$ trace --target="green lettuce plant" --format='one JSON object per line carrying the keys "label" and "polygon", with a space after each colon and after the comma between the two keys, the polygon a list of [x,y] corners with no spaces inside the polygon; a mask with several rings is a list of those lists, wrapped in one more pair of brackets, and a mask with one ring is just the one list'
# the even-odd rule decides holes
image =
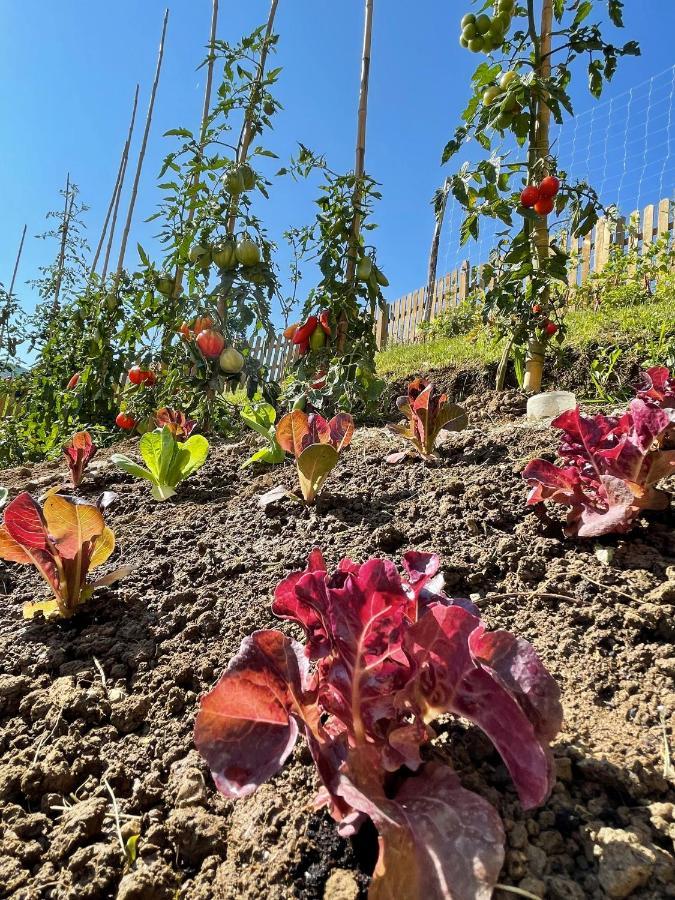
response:
{"label": "green lettuce plant", "polygon": [[271,404],[264,402],[244,406],[240,412],[241,419],[245,424],[263,437],[269,445],[257,451],[242,464],[240,468],[244,468],[256,462],[271,464],[278,464],[284,461],[285,452],[280,446],[276,438],[276,410]]}
{"label": "green lettuce plant", "polygon": [[184,442],[178,441],[166,424],[162,429],[149,432],[143,435],[139,443],[139,449],[147,469],[122,454],[112,454],[111,461],[121,469],[131,475],[149,481],[152,486],[152,497],[158,501],[164,501],[175,495],[178,484],[203,465],[207,457],[209,446],[205,437],[201,435],[193,435]]}

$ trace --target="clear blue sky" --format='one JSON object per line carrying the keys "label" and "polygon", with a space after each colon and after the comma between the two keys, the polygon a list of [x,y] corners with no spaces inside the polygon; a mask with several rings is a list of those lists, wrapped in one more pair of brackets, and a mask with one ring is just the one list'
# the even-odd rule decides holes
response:
{"label": "clear blue sky", "polygon": [[[46,227],[45,212],[59,205],[58,193],[69,170],[91,210],[87,219],[90,242],[95,244],[110,195],[126,130],[135,82],[141,82],[140,118],[144,116],[154,69],[164,3],[159,0],[0,0],[0,105],[1,151],[0,281],[8,284],[23,222],[29,226],[17,291],[29,308],[34,300],[24,282],[55,256],[55,248],[33,238]],[[453,0],[376,0],[368,130],[367,169],[382,185],[383,199],[377,210],[379,260],[390,279],[389,300],[417,287],[423,282],[432,227],[431,196],[447,172],[440,167],[440,151],[457,123],[468,94],[468,79],[479,59],[458,46],[459,18],[471,5]],[[300,141],[327,155],[334,170],[352,168],[362,32],[362,0],[280,0],[276,26],[281,38],[275,64],[283,66],[278,95],[285,108],[276,118],[276,130],[266,143],[285,161]],[[201,109],[204,71],[196,71],[208,39],[211,0],[172,0],[163,74],[133,229],[129,263],[134,263],[136,240],[151,248],[155,223],[143,223],[157,204],[156,178],[161,160],[172,144],[162,133],[175,126],[196,127]],[[606,97],[616,96],[674,64],[675,4],[666,0],[626,0],[626,27],[617,40],[639,39],[644,55],[622,61]],[[256,206],[274,238],[280,241],[284,228],[310,221],[315,189],[278,178],[270,202]],[[268,0],[222,1],[218,37],[234,41],[266,19]],[[608,178],[623,161],[613,135],[605,149],[589,137],[588,120],[580,117],[579,141],[587,140],[586,161],[596,163],[606,148],[602,176]],[[592,106],[583,73],[573,91],[579,113]],[[452,234],[445,236],[440,259],[447,261]],[[278,258],[285,274],[287,254],[283,249]],[[645,168],[643,182],[654,173]]]}

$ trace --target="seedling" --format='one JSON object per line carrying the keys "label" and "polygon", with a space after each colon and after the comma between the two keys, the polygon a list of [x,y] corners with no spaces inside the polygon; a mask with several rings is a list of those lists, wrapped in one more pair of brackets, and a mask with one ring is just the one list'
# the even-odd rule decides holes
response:
{"label": "seedling", "polygon": [[242,464],[240,468],[244,468],[256,462],[271,464],[278,464],[284,461],[285,452],[280,446],[276,438],[276,411],[271,404],[263,402],[245,406],[240,411],[240,416],[245,424],[265,438],[269,445],[257,451]]}
{"label": "seedling", "polygon": [[350,444],[354,431],[354,424],[352,416],[346,413],[340,413],[328,421],[318,414],[308,415],[301,410],[294,410],[282,418],[276,428],[276,438],[283,451],[292,454],[295,458],[302,494],[306,504],[311,505],[321,491],[328,476],[338,463],[340,452]]}
{"label": "seedling", "polygon": [[[394,424],[389,426],[390,430],[410,441],[419,455],[426,460],[433,458],[435,445],[441,430],[460,431],[467,427],[468,419],[466,412],[462,407],[449,402],[446,394],[439,394],[434,384],[422,378],[417,378],[409,383],[407,396],[400,396],[396,402],[398,409],[404,414],[408,421],[406,425]],[[404,451],[387,456],[387,462],[397,463],[407,455]]]}
{"label": "seedling", "polygon": [[20,564],[33,564],[48,584],[54,596],[54,600],[40,601],[26,604],[23,611],[24,617],[30,619],[39,611],[47,617],[70,617],[80,605],[86,602],[97,587],[111,584],[130,572],[129,567],[123,567],[90,583],[86,581],[88,573],[107,561],[115,547],[114,534],[105,524],[100,508],[91,504],[71,500],[54,493],[47,496],[42,511],[36,501],[26,492],[22,492],[5,508],[4,523],[0,528],[0,558]]}
{"label": "seedling", "polygon": [[85,469],[97,452],[98,448],[93,443],[90,434],[86,431],[82,431],[74,434],[68,443],[63,449],[70,471],[72,483],[74,488],[78,488],[81,483]]}
{"label": "seedling", "polygon": [[504,858],[504,831],[498,814],[488,801],[463,787],[453,769],[419,753],[435,736],[429,722],[448,713],[477,724],[494,743],[510,773],[525,809],[545,802],[555,779],[550,744],[562,725],[559,689],[528,642],[505,631],[489,632],[471,602],[450,600],[444,593],[437,555],[409,551],[403,558],[408,580],[402,580],[394,563],[375,557],[361,566],[345,558],[330,576],[320,550],[310,553],[307,570],[293,573],[276,587],[273,612],[304,629],[305,647],[276,629],[258,631],[247,637],[214,688],[202,698],[195,726],[195,744],[210,768],[217,788],[226,798],[245,798],[278,772],[303,731],[323,785],[316,804],[327,806],[343,837],[351,837],[369,817],[379,832],[379,857],[370,887],[370,898],[398,897],[414,900],[442,897],[470,900],[492,896]]}
{"label": "seedling", "polygon": [[157,428],[162,429],[165,425],[176,438],[189,438],[196,427],[198,423],[194,420],[188,419],[184,413],[164,406],[155,413],[154,418]]}
{"label": "seedling", "polygon": [[147,433],[142,436],[139,443],[140,453],[148,468],[143,467],[122,454],[112,454],[111,461],[121,469],[131,475],[149,481],[152,486],[152,497],[158,501],[164,501],[175,495],[178,484],[203,465],[207,457],[209,446],[206,438],[201,435],[192,435],[183,443],[178,441],[167,424],[162,429]]}

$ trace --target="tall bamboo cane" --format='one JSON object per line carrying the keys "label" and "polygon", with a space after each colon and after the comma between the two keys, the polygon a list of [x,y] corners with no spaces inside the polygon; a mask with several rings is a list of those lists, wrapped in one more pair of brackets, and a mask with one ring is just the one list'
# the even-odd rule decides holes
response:
{"label": "tall bamboo cane", "polygon": [[[355,185],[352,197],[353,215],[349,253],[346,271],[346,281],[348,285],[354,284],[356,277],[356,264],[360,239],[361,217],[361,204],[365,163],[367,114],[372,34],[373,6],[375,0],[365,0],[364,31],[357,125],[357,133],[355,157]],[[338,322],[338,351],[343,353],[346,342],[348,325],[346,312],[343,311]]]}
{"label": "tall bamboo cane", "polygon": [[2,348],[5,335],[9,330],[9,318],[12,298],[17,274],[24,245],[25,237],[28,225],[24,224],[19,246],[14,266],[7,297],[6,308],[6,315],[0,321],[0,349]]}
{"label": "tall bamboo cane", "polygon": [[[90,277],[95,273],[107,232],[113,210],[117,210],[122,189],[135,121],[139,92],[139,86],[137,83],[136,87],[128,135],[123,147],[114,188],[108,208],[102,231],[90,271]],[[114,233],[114,220],[111,232],[111,237]]]}
{"label": "tall bamboo cane", "polygon": [[[207,71],[205,91],[200,130],[199,150],[201,155],[204,150],[206,132],[211,103],[211,99],[215,58],[215,44],[218,18],[219,0],[213,0],[209,45],[210,50]],[[174,297],[179,296],[182,285],[184,268],[178,264],[174,280]],[[188,212],[186,223],[187,229],[194,219],[196,208],[196,197],[193,195]],[[198,180],[198,174],[194,173],[191,182],[191,189],[195,186]]]}
{"label": "tall bamboo cane", "polygon": [[[536,74],[542,80],[549,79],[551,71],[551,34],[553,18],[553,0],[542,0],[541,26],[538,36],[534,17],[534,0],[528,0],[528,18],[530,35],[534,45]],[[550,110],[544,98],[539,97],[536,103],[536,113],[530,132],[530,156],[529,161],[530,177],[534,174],[535,167],[537,176],[541,179],[550,151]],[[541,389],[541,385],[546,345],[532,338],[528,344],[523,387],[526,392],[536,392]],[[547,217],[538,216],[534,223],[534,240],[538,266],[543,268],[550,253],[550,237]],[[549,292],[548,287],[542,295],[541,301],[544,308],[549,302]]]}
{"label": "tall bamboo cane", "polygon": [[438,254],[444,218],[447,205],[449,182],[447,178],[442,187],[438,192],[434,202],[435,212],[435,223],[430,250],[424,312],[423,320],[428,323],[431,319],[432,305],[437,273]]}
{"label": "tall bamboo cane", "polygon": [[139,154],[135,176],[132,188],[128,211],[122,238],[115,277],[113,290],[116,291],[123,268],[126,250],[138,189],[150,131],[154,106],[161,70],[164,52],[165,39],[169,15],[168,7],[165,11],[155,74],[147,113],[143,138]]}
{"label": "tall bamboo cane", "polygon": [[72,212],[75,194],[70,187],[69,173],[67,173],[67,178],[65,191],[64,210],[61,228],[61,240],[58,260],[57,264],[55,288],[52,310],[53,316],[58,311],[59,305],[59,297],[62,282],[70,218]]}
{"label": "tall bamboo cane", "polygon": [[[278,4],[278,0],[271,0],[263,44],[260,55],[256,77],[251,87],[249,103],[241,129],[237,145],[236,160],[240,164],[246,161],[250,145],[255,133],[253,125],[252,111],[260,100],[260,89],[263,78]],[[237,202],[235,198],[232,202],[227,225],[227,233],[232,236],[236,224]]]}

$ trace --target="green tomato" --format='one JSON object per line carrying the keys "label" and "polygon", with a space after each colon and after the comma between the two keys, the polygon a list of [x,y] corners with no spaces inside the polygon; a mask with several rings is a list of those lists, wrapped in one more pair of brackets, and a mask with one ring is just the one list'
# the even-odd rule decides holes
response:
{"label": "green tomato", "polygon": [[464,35],[460,35],[459,42],[462,47],[466,49],[469,45],[469,42],[462,36]]}
{"label": "green tomato", "polygon": [[241,176],[245,190],[251,190],[255,187],[256,179],[254,170],[246,163],[242,163],[239,167],[239,173]]}
{"label": "green tomato", "polygon": [[475,24],[469,24],[463,28],[462,33],[462,37],[467,41],[469,41],[477,36],[477,30]]}
{"label": "green tomato", "polygon": [[190,262],[195,263],[201,266],[208,266],[210,263],[210,254],[208,248],[200,244],[195,244],[190,249],[188,254]]}
{"label": "green tomato", "polygon": [[267,100],[263,105],[263,110],[266,115],[269,116],[273,115],[275,111],[275,105],[273,101]]}
{"label": "green tomato", "polygon": [[238,243],[236,249],[236,258],[243,266],[252,266],[258,264],[261,258],[260,250],[257,244],[247,238],[243,238]]}
{"label": "green tomato", "polygon": [[484,41],[482,37],[477,37],[469,41],[469,47],[470,51],[475,53],[480,52],[484,49]]}
{"label": "green tomato", "polygon": [[503,131],[509,128],[512,124],[513,118],[512,114],[507,112],[501,112],[494,121],[494,126],[500,130]]}
{"label": "green tomato", "polygon": [[499,13],[505,12],[511,14],[515,6],[515,0],[498,0],[497,6]]}
{"label": "green tomato", "polygon": [[173,293],[175,285],[174,280],[168,276],[160,276],[155,280],[155,285],[160,294],[167,296],[171,296]]}
{"label": "green tomato", "polygon": [[215,249],[212,254],[214,263],[222,270],[229,270],[235,267],[237,263],[236,254],[236,245],[232,242],[228,242]]}
{"label": "green tomato", "polygon": [[245,190],[244,181],[241,173],[237,168],[232,168],[224,177],[224,181],[226,189],[231,195],[236,196],[240,194]]}
{"label": "green tomato", "polygon": [[225,348],[220,355],[219,360],[220,370],[227,374],[237,374],[243,369],[244,363],[244,357],[234,347],[230,346]]}
{"label": "green tomato", "polygon": [[518,110],[519,106],[518,99],[514,96],[507,96],[502,102],[500,106],[501,113],[512,113]]}
{"label": "green tomato", "polygon": [[362,281],[367,281],[370,277],[372,270],[372,261],[369,257],[365,256],[359,260],[356,269],[356,274],[358,279]]}
{"label": "green tomato", "polygon": [[483,102],[484,106],[488,107],[494,104],[502,92],[500,88],[495,86],[493,86],[486,89],[483,94]]}
{"label": "green tomato", "polygon": [[514,71],[511,70],[504,73],[501,77],[499,84],[503,91],[506,91],[511,84],[518,80],[518,74]]}
{"label": "green tomato", "polygon": [[479,34],[485,35],[488,31],[490,29],[491,21],[490,17],[485,14],[482,14],[477,17],[476,22],[476,27]]}
{"label": "green tomato", "polygon": [[389,280],[379,268],[374,267],[375,276],[378,284],[383,287],[389,287]]}
{"label": "green tomato", "polygon": [[461,27],[464,28],[469,24],[474,25],[476,21],[476,16],[470,13],[462,17],[461,23]]}
{"label": "green tomato", "polygon": [[321,326],[317,325],[309,340],[311,350],[318,350],[323,348],[326,343],[326,335]]}

